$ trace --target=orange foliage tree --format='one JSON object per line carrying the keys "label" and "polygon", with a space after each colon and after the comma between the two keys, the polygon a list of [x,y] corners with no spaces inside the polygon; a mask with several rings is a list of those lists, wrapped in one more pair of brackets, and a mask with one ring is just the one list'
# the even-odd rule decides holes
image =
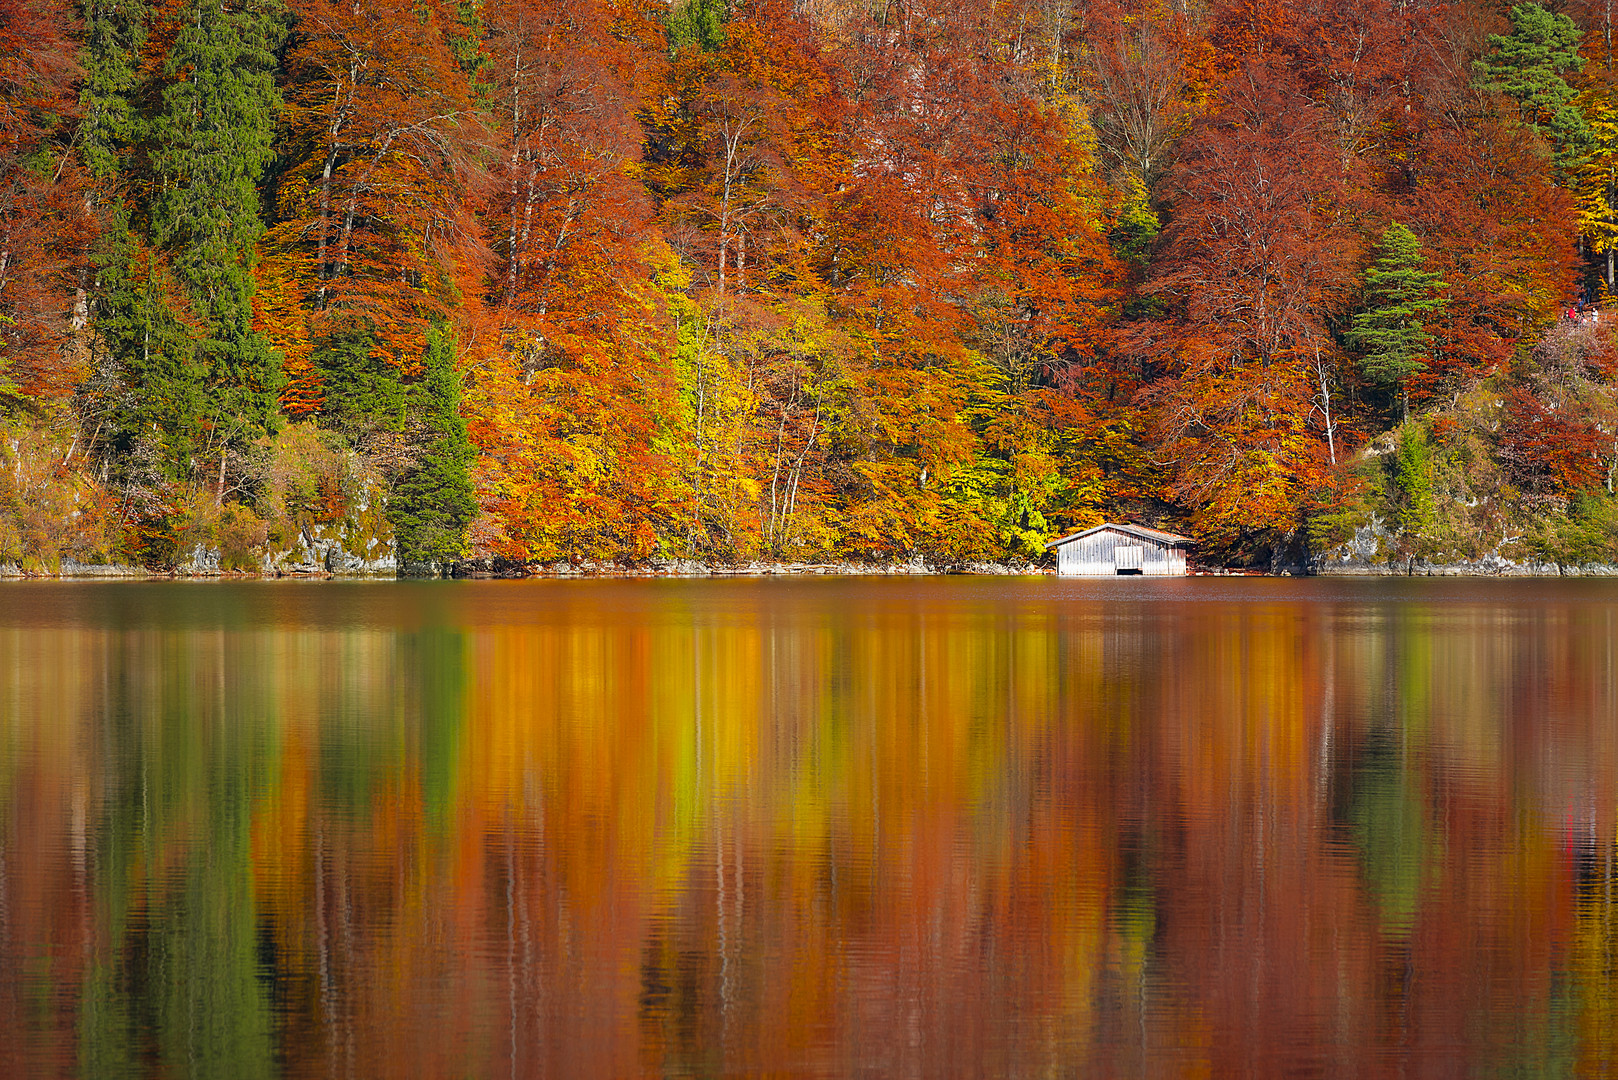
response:
{"label": "orange foliage tree", "polygon": [[281,154],[286,166],[274,182],[279,219],[264,243],[267,255],[281,257],[289,287],[295,286],[312,342],[347,341],[376,360],[407,371],[417,361],[427,325],[450,318],[479,266],[467,198],[476,175],[469,159],[481,136],[469,78],[451,48],[458,26],[454,12],[437,4],[368,0],[357,3],[301,0],[291,6],[295,19],[288,53]]}
{"label": "orange foliage tree", "polygon": [[1176,215],[1168,233],[1167,267],[1151,287],[1173,303],[1179,319],[1169,332],[1176,356],[1168,378],[1153,388],[1164,445],[1179,462],[1171,490],[1194,509],[1198,531],[1228,545],[1263,531],[1285,535],[1298,529],[1302,502],[1328,462],[1323,434],[1309,423],[1314,389],[1308,362],[1330,342],[1326,319],[1341,306],[1350,275],[1353,237],[1341,215],[1341,173],[1323,138],[1329,120],[1265,63],[1250,61],[1227,84],[1225,107],[1198,126],[1170,178]]}
{"label": "orange foliage tree", "polygon": [[641,6],[592,0],[524,0],[487,13],[487,72],[496,127],[489,181],[479,204],[485,242],[494,254],[492,269],[479,291],[485,302],[471,375],[472,436],[483,452],[479,468],[484,510],[477,532],[488,549],[510,559],[653,555],[676,513],[672,459],[656,443],[673,394],[659,290],[652,278],[658,245],[650,224],[653,209],[638,175],[642,132],[634,116],[665,62],[657,47],[660,30]]}

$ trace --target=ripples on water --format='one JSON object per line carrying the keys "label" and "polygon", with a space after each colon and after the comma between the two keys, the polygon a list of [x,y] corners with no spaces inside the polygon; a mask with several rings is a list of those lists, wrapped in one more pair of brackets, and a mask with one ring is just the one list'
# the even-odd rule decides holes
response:
{"label": "ripples on water", "polygon": [[1618,802],[1618,586],[1602,582],[842,580],[446,583],[16,584],[0,587],[0,1075],[276,1076],[939,1075],[1598,1075],[1617,1057],[1615,815]]}

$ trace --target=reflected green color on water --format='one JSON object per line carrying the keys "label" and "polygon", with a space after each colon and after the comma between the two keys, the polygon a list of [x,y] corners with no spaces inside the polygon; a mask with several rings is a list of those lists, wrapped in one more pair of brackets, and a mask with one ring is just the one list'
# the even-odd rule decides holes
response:
{"label": "reflected green color on water", "polygon": [[0,1076],[92,1076],[1140,1075],[1605,1075],[1618,1069],[1618,582],[1210,580],[1089,582],[939,578],[695,581],[8,584],[0,588]]}

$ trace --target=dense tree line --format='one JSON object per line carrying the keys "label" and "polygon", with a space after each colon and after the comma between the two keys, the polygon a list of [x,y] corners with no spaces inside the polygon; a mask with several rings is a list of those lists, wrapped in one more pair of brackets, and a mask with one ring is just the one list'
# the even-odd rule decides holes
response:
{"label": "dense tree line", "polygon": [[0,410],[0,563],[120,557],[170,565],[201,544],[241,564],[315,522],[346,529],[384,503],[402,552],[414,558],[1001,558],[1031,555],[1062,528],[1120,516],[1192,532],[1214,558],[1291,559],[1380,521],[1393,554],[1453,559],[1504,548],[1567,560],[1614,557],[1618,401],[1609,328],[1562,319],[1574,297],[1608,298],[1618,240],[1618,82],[1607,6],[1321,0],[963,0],[858,4],[772,0],[517,0],[501,5],[420,0],[4,0],[0,5]]}

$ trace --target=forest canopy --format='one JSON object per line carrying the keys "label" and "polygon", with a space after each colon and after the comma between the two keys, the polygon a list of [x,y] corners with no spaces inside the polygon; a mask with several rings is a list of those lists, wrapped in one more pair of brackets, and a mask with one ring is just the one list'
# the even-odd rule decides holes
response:
{"label": "forest canopy", "polygon": [[1119,518],[1191,533],[1209,562],[1296,564],[1369,528],[1391,558],[1474,559],[1490,553],[1618,562],[1618,393],[1610,323],[1618,240],[1618,92],[1610,5],[1358,0],[804,0],[463,0],[0,0],[0,562],[51,570],[63,559],[177,566],[205,550],[246,569],[318,528],[396,541],[402,557],[444,567],[459,560],[1021,560],[1067,529]]}

